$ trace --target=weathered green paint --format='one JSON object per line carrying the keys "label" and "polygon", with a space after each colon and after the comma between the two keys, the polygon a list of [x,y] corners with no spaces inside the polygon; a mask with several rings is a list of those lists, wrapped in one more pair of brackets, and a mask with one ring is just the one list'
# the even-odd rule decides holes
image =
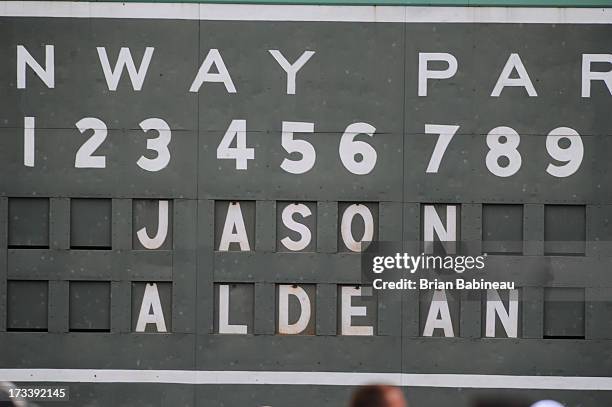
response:
{"label": "weathered green paint", "polygon": [[[610,26],[465,24],[177,21],[90,19],[7,18],[0,20],[1,55],[8,68],[0,71],[0,170],[0,228],[0,332],[0,368],[58,368],[260,370],[596,376],[610,375],[612,329],[610,319],[612,190],[604,175],[610,173],[610,95],[600,83],[589,100],[580,99],[580,52],[609,52]],[[375,337],[345,337],[338,333],[338,286],[360,284],[360,255],[347,252],[337,230],[343,210],[354,201],[376,208],[376,230],[381,240],[414,241],[421,237],[422,203],[460,205],[460,235],[481,245],[489,239],[526,240],[508,253],[489,258],[491,278],[514,280],[522,289],[519,339],[482,338],[484,308],[480,301],[454,294],[450,305],[457,338],[422,338],[422,324],[430,293],[384,293],[376,297],[377,315],[372,315]],[[280,386],[71,383],[71,405],[165,406],[343,406],[352,388],[341,386]],[[48,281],[48,332],[5,332],[7,281]],[[311,336],[276,336],[276,284],[317,285]],[[121,46],[131,47],[138,62],[144,46],[157,46],[142,92],[133,92],[125,73],[116,92],[108,93],[94,47],[106,46],[113,62]],[[545,134],[560,125],[575,127],[584,135],[585,159],[575,176],[560,180],[546,174]],[[367,141],[377,149],[377,170],[366,176],[349,175],[338,157],[339,138],[348,123],[359,120],[376,123],[377,134]],[[515,126],[522,136],[523,168],[505,180],[489,174],[483,162],[488,151],[483,135],[497,125]],[[318,164],[305,175],[283,174],[278,165],[287,156],[280,144],[281,120],[316,121],[317,134],[299,136],[314,143]],[[143,173],[134,163],[146,149],[146,139],[137,126],[146,117],[163,117],[173,128],[171,164],[159,173]],[[315,217],[308,222],[317,238],[306,253],[280,252],[278,240],[288,231],[279,226],[279,209],[292,202],[307,202]],[[22,43],[41,61],[41,44],[56,44],[56,89],[48,90],[30,72],[26,90],[14,89],[15,47]],[[461,64],[456,78],[430,86],[428,98],[416,97],[417,54],[424,49],[454,52]],[[108,169],[74,169],[74,154],[88,135],[80,135],[73,122],[96,114],[112,128],[98,153],[108,156]],[[257,151],[246,172],[237,172],[232,161],[216,160],[215,150],[229,121],[240,116],[249,120],[248,145]],[[161,284],[169,334],[133,333],[134,318],[145,281]],[[198,95],[187,90],[203,57],[213,46],[220,50],[240,92],[229,96],[221,84],[206,84]],[[505,89],[503,97],[492,101],[489,94],[510,52],[519,52],[541,95],[529,99],[522,89]],[[252,251],[247,253],[216,251],[227,205],[234,199],[241,202]],[[171,241],[160,250],[146,251],[133,239],[138,229],[157,225],[156,206],[143,198],[171,200]],[[460,123],[463,129],[448,148],[439,174],[423,174],[436,140],[422,134],[424,123]],[[479,389],[411,388],[408,382],[407,396],[414,406],[466,405]],[[531,400],[554,397],[569,406],[610,406],[611,391],[519,390]],[[266,50],[280,48],[291,59],[305,49],[316,49],[317,55],[299,74],[297,95],[285,95],[285,76]],[[249,335],[216,335],[219,284],[236,283],[231,322],[249,324]],[[545,314],[552,287],[583,294],[585,310],[570,309],[583,329],[559,324],[567,315]],[[83,315],[93,304],[79,305],[75,294],[97,281],[110,283],[109,315]],[[587,243],[582,256],[545,256],[544,237],[562,241],[580,228]],[[22,122],[25,115],[37,116],[37,167],[23,167]],[[551,229],[550,205],[581,205],[585,216]],[[109,250],[70,250],[70,238],[83,233],[85,241],[101,231]],[[74,199],[105,198],[106,223],[100,227],[70,220],[100,212],[90,203]],[[585,335],[583,339],[544,340],[543,333]],[[48,233],[45,216],[31,200],[48,198]],[[517,227],[496,236],[504,215]],[[14,283],[8,290],[13,308],[22,306]],[[89,322],[110,332],[67,332],[72,328],[90,328]],[[10,219],[10,212],[29,219],[23,226]],[[47,246],[51,249],[8,247],[13,238],[16,245]],[[501,203],[522,206],[509,208],[489,207]]]}
{"label": "weathered green paint", "polygon": [[326,5],[402,5],[425,6],[463,6],[467,7],[478,6],[511,7],[517,6],[526,7],[608,7],[612,6],[612,0],[503,0],[432,0],[428,1],[418,0],[314,0],[310,1],[306,0],[215,0],[211,1],[197,0],[103,0],[105,1],[115,1],[125,3],[135,2],[160,3],[200,3],[241,4],[267,4]]}

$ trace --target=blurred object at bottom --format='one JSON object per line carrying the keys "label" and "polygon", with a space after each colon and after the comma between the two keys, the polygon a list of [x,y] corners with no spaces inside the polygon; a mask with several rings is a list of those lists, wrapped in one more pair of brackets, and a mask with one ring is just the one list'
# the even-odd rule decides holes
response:
{"label": "blurred object at bottom", "polygon": [[350,402],[349,407],[408,407],[407,403],[401,390],[395,386],[387,385],[366,385],[358,388],[353,394]]}
{"label": "blurred object at bottom", "polygon": [[11,397],[11,390],[15,390],[16,386],[11,382],[4,381],[0,381],[0,407],[36,407],[37,405],[33,403],[27,401],[20,397]]}
{"label": "blurred object at bottom", "polygon": [[564,407],[564,405],[556,401],[552,400],[542,400],[533,404],[531,407]]}

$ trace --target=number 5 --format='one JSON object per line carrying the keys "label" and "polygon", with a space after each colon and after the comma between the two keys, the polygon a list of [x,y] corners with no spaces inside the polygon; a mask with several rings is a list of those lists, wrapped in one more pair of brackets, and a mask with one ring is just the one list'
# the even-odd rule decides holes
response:
{"label": "number 5", "polygon": [[425,134],[435,134],[439,135],[427,168],[425,173],[437,173],[442,160],[442,158],[451,140],[458,130],[460,126],[445,125],[425,124]]}
{"label": "number 5", "polygon": [[298,153],[303,157],[299,160],[292,160],[285,158],[280,165],[283,170],[293,174],[301,174],[306,172],[313,168],[316,160],[316,153],[313,145],[305,140],[296,140],[292,138],[294,133],[314,133],[314,123],[284,121],[282,124],[282,135],[281,144],[287,153]]}

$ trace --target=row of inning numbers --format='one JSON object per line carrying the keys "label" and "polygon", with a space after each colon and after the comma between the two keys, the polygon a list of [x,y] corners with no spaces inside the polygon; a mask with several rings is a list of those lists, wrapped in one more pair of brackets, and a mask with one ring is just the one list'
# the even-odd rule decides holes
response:
{"label": "row of inning numbers", "polygon": [[[518,148],[521,136],[511,127],[500,126],[493,129],[486,135],[486,142],[489,149],[485,162],[489,171],[499,177],[508,177],[518,173],[522,164],[522,158]],[[583,159],[584,149],[581,137],[575,130],[568,127],[559,127],[552,130],[546,137],[546,150],[554,160],[565,163],[561,165],[549,163],[546,172],[555,177],[563,178],[573,174],[579,169]],[[340,140],[339,147],[339,156],[344,167],[353,174],[366,175],[373,171],[377,162],[377,151],[367,142],[355,140],[355,136],[363,134],[373,138],[376,128],[368,123],[358,122],[347,126]],[[284,158],[279,167],[290,174],[304,174],[313,168],[316,162],[316,151],[313,145],[305,139],[294,139],[294,134],[299,133],[305,134],[314,133],[314,123],[302,122],[282,121],[281,145],[288,154],[297,153],[301,159]],[[140,128],[146,133],[150,131],[157,131],[157,138],[147,139],[147,149],[153,151],[157,154],[155,158],[140,157],[135,164],[147,171],[154,172],[162,170],[169,164],[171,157],[169,147],[171,140],[170,126],[163,119],[149,118],[139,123]],[[107,137],[107,126],[98,118],[88,117],[77,121],[76,126],[82,135],[91,130],[93,134],[87,139],[77,151],[74,164],[75,168],[106,168],[106,156],[94,154]],[[216,151],[217,159],[234,160],[236,170],[248,170],[248,160],[255,160],[255,149],[247,146],[246,120],[232,120]],[[445,125],[425,124],[425,134],[438,135],[437,140],[425,173],[438,173],[446,150],[459,129],[457,125]],[[35,117],[24,117],[24,166],[34,167],[35,145],[34,137]],[[567,140],[567,147],[560,146],[561,140]],[[501,157],[505,158],[503,166],[500,162]]]}

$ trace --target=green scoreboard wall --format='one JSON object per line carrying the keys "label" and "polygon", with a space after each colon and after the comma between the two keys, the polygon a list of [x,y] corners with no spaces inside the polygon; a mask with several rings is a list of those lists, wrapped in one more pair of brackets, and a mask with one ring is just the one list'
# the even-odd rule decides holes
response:
{"label": "green scoreboard wall", "polygon": [[[606,8],[566,8],[109,3],[19,2],[0,3],[0,380],[70,386],[70,405],[343,406],[355,384],[374,382],[400,383],[414,406],[467,405],[472,397],[485,393],[520,394],[530,399],[554,398],[572,407],[612,405],[612,186],[608,178],[612,168],[612,11]],[[487,254],[487,275],[515,282],[515,289],[494,293],[504,308],[518,300],[513,330],[488,316],[493,294],[483,290],[444,293],[452,329],[426,329],[431,305],[441,300],[433,290],[379,291],[362,282],[360,241],[420,242],[433,222],[441,224],[452,240],[467,242],[473,255]]]}

